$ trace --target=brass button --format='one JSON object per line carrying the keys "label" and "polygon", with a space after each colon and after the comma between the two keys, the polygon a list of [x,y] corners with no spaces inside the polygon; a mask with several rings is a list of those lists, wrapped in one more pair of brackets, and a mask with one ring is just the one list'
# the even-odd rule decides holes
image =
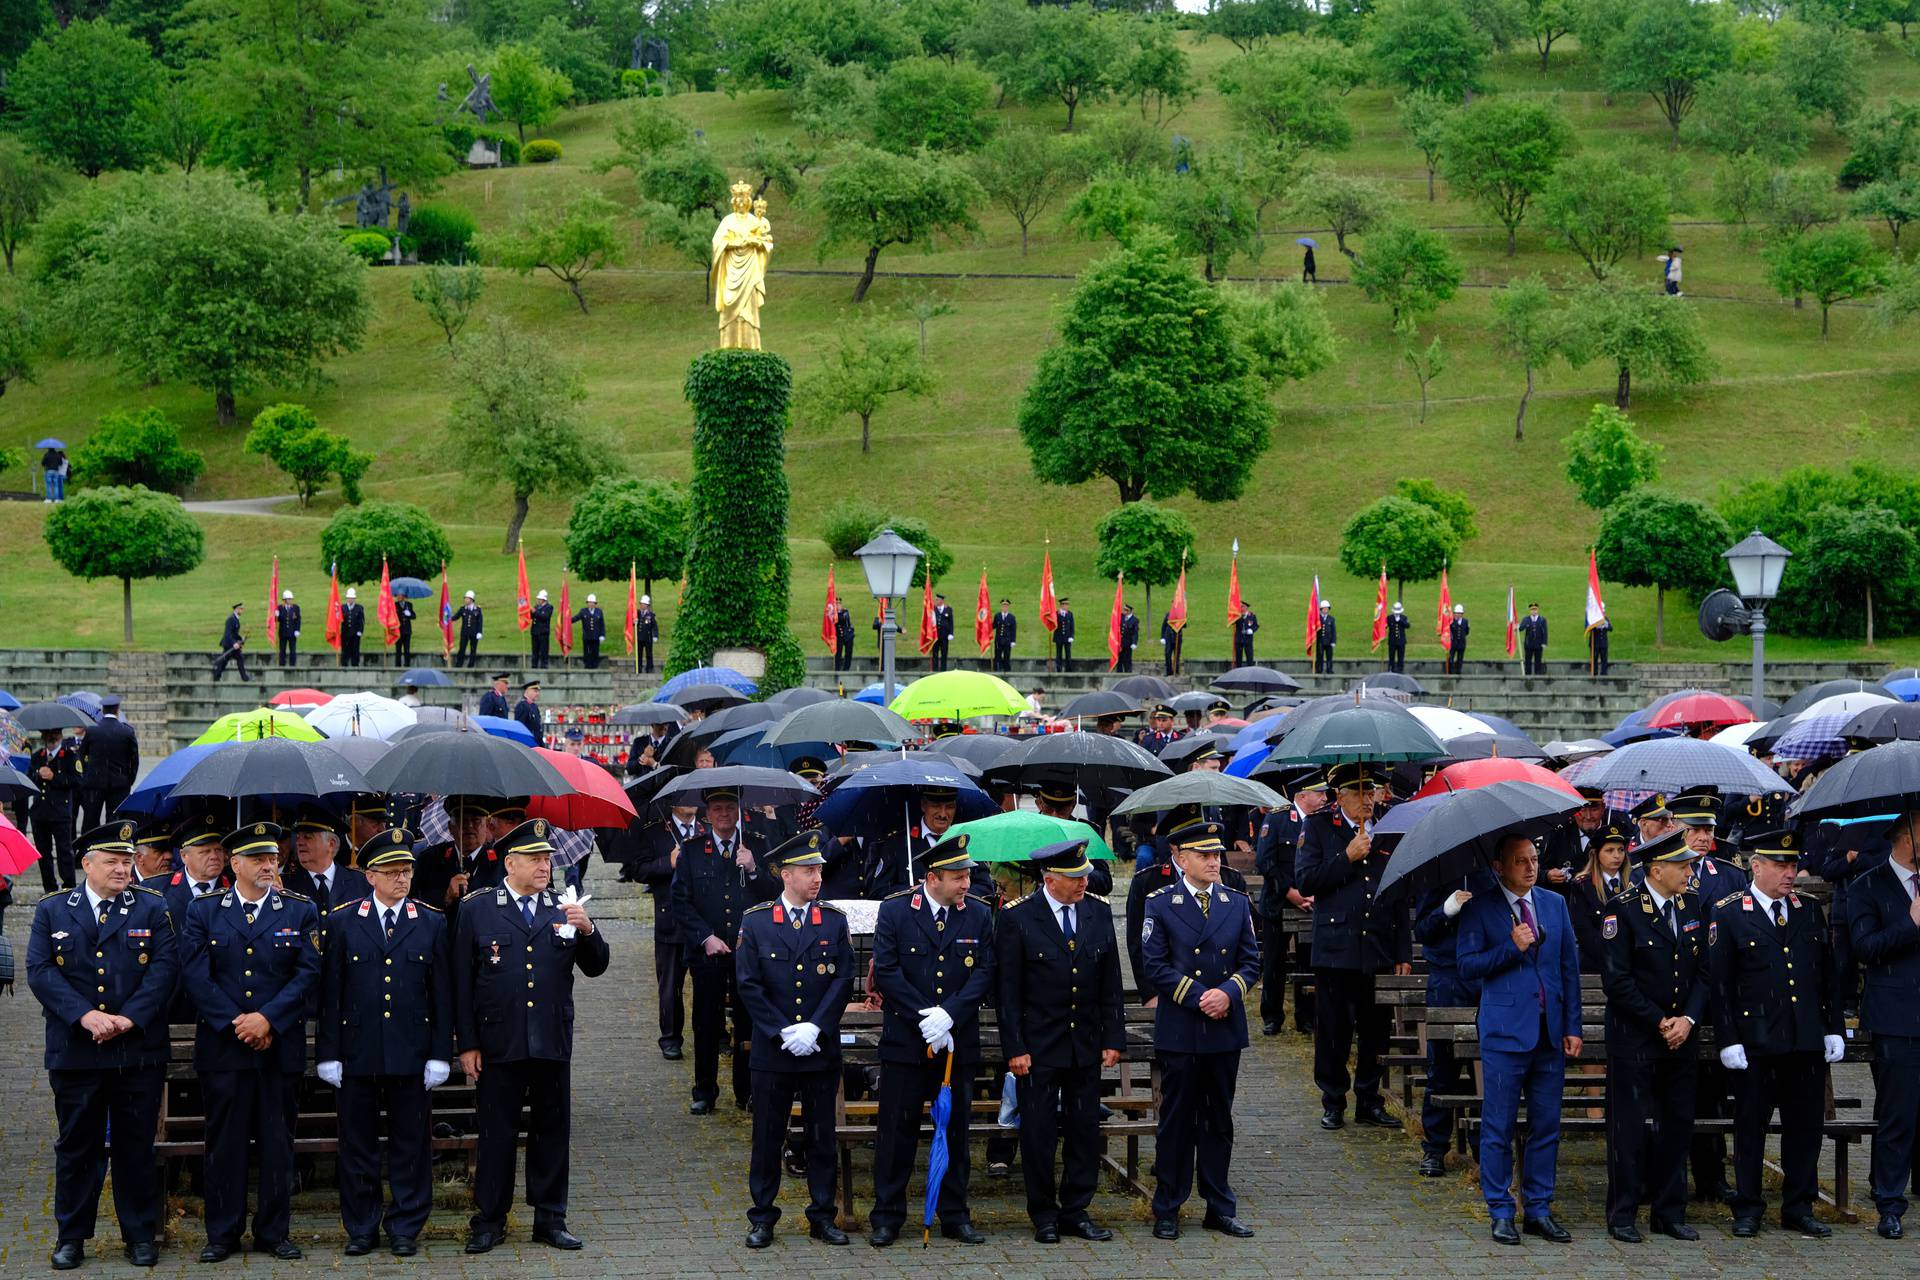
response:
{"label": "brass button", "polygon": [[96,958],[104,958],[104,951],[96,951]]}
{"label": "brass button", "polygon": [[243,976],[253,976],[251,970],[247,970],[243,972]]}
{"label": "brass button", "polygon": [[391,1018],[391,1012],[386,1010],[383,1014],[383,1018]]}
{"label": "brass button", "polygon": [[249,946],[246,950],[246,954],[251,955],[253,954],[253,949]]}
{"label": "brass button", "polygon": [[534,1002],[530,999],[527,1003],[527,1008],[534,1008]]}
{"label": "brass button", "polygon": [[104,993],[106,989],[105,985],[101,985],[96,988],[99,993]]}

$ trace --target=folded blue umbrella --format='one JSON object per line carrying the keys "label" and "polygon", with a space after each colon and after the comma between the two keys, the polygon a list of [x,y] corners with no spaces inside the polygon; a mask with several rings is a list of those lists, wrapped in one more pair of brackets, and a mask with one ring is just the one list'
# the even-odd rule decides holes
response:
{"label": "folded blue umbrella", "polygon": [[734,669],[722,667],[701,667],[684,672],[665,682],[654,696],[653,701],[662,701],[686,687],[698,684],[713,684],[730,689],[750,698],[757,694],[758,687],[756,682]]}
{"label": "folded blue umbrella", "polygon": [[1232,776],[1247,778],[1268,758],[1272,750],[1272,744],[1262,741],[1255,741],[1237,751],[1222,771]]}
{"label": "folded blue umbrella", "polygon": [[923,1249],[928,1244],[932,1225],[936,1217],[942,1184],[949,1165],[947,1133],[953,1105],[951,1083],[953,1054],[948,1050],[942,1085],[930,1107],[930,1123],[932,1132],[926,1181],[923,1222]]}
{"label": "folded blue umbrella", "polygon": [[532,734],[525,726],[510,718],[482,715],[476,715],[471,718],[473,725],[482,729],[490,735],[509,739],[529,748],[536,745]]}
{"label": "folded blue umbrella", "polygon": [[395,598],[421,599],[431,598],[435,593],[433,587],[425,581],[415,577],[404,576],[391,579],[389,587]]}
{"label": "folded blue umbrella", "polygon": [[[883,682],[874,682],[861,690],[853,696],[854,701],[883,706],[886,705],[885,690]],[[896,688],[905,687],[896,682]]]}

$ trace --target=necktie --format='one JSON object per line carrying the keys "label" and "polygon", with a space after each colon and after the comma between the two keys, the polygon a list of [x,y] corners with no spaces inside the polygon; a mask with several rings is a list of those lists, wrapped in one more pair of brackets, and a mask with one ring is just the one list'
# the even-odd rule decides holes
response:
{"label": "necktie", "polygon": [[802,927],[804,916],[804,909],[792,909],[789,913],[792,923],[792,927],[796,932]]}
{"label": "necktie", "polygon": [[1196,895],[1197,900],[1203,913],[1203,917],[1210,917],[1210,893],[1206,892],[1202,892]]}
{"label": "necktie", "polygon": [[247,904],[244,908],[244,917],[246,925],[252,925],[255,920],[255,916],[257,909],[257,904]]}
{"label": "necktie", "polygon": [[1776,926],[1784,927],[1786,923],[1785,906],[1781,900],[1776,900],[1772,903],[1771,910]]}
{"label": "necktie", "polygon": [[943,906],[936,908],[935,917],[936,931],[944,931],[946,921],[947,909]]}
{"label": "necktie", "polygon": [[1920,898],[1920,870],[1906,876],[1910,898]]}
{"label": "necktie", "polygon": [[521,912],[524,922],[530,930],[534,921],[534,913],[533,900],[531,896],[527,896],[520,899]]}
{"label": "necktie", "polygon": [[391,908],[387,908],[383,914],[385,936],[389,939],[391,938],[395,927],[395,911]]}
{"label": "necktie", "polygon": [[1619,881],[1613,877],[1606,878],[1606,892],[1609,898],[1616,895],[1619,891]]}
{"label": "necktie", "polygon": [[1075,937],[1075,931],[1072,905],[1064,905],[1061,909],[1062,932],[1066,940],[1072,942]]}
{"label": "necktie", "polygon": [[1678,936],[1677,911],[1674,902],[1670,901],[1665,905],[1665,922],[1670,932],[1677,938]]}
{"label": "necktie", "polygon": [[213,887],[211,883],[195,883],[193,886],[194,896],[197,897],[205,896],[211,892]]}
{"label": "necktie", "polygon": [[[1516,900],[1522,924],[1534,931],[1537,948],[1539,932],[1535,926],[1534,920],[1527,897],[1522,897]],[[1539,1005],[1544,1015],[1545,1000],[1543,980],[1539,977],[1536,963],[1536,994]],[[1534,954],[1537,960],[1537,950]]]}
{"label": "necktie", "polygon": [[324,914],[329,906],[330,896],[330,887],[328,878],[323,875],[314,877],[315,899],[320,912]]}

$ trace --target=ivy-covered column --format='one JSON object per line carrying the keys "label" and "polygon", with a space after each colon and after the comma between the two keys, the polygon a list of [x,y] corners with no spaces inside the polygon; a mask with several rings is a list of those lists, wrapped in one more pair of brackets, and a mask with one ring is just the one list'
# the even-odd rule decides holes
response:
{"label": "ivy-covered column", "polygon": [[789,490],[784,471],[784,441],[791,387],[790,365],[772,352],[721,348],[701,354],[690,366],[684,393],[694,409],[693,464],[685,567],[686,588],[666,669],[668,675],[708,664],[716,648],[756,648],[766,654],[766,672],[760,683],[763,694],[800,684],[805,673],[802,652],[789,623],[790,556],[787,541]]}

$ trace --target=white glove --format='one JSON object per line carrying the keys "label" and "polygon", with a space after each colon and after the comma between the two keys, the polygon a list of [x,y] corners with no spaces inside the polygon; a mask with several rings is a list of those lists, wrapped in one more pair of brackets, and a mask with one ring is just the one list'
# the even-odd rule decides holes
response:
{"label": "white glove", "polygon": [[1843,1037],[1835,1035],[1826,1035],[1824,1039],[1824,1061],[1830,1064],[1840,1061],[1844,1055],[1845,1045]]}
{"label": "white glove", "polygon": [[432,1090],[445,1083],[450,1075],[450,1064],[443,1060],[429,1060],[424,1064],[423,1081],[425,1089]]}
{"label": "white glove", "polygon": [[931,1052],[936,1055],[943,1052],[951,1052],[954,1047],[954,1042],[950,1032],[940,1035],[929,1047]]}
{"label": "white glove", "polygon": [[818,1052],[818,1037],[821,1029],[814,1023],[799,1023],[783,1030],[784,1047],[790,1052],[802,1057]]}
{"label": "white glove", "polygon": [[343,1071],[343,1064],[336,1060],[323,1061],[316,1065],[316,1075],[328,1085],[337,1089],[342,1087]]}
{"label": "white glove", "polygon": [[925,1041],[931,1045],[940,1037],[951,1030],[954,1024],[953,1017],[937,1005],[920,1011],[919,1031]]}
{"label": "white glove", "polygon": [[1719,1058],[1722,1066],[1730,1070],[1747,1070],[1749,1065],[1743,1045],[1736,1044],[1724,1047],[1719,1052]]}

